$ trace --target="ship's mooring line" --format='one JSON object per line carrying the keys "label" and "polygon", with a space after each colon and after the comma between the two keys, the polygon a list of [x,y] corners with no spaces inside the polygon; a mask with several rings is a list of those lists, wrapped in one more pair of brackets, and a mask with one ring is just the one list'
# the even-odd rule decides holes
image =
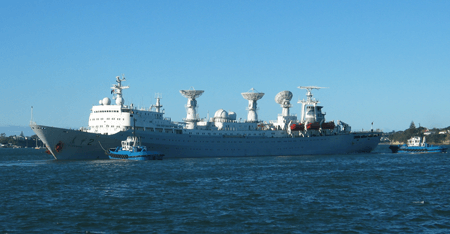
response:
{"label": "ship's mooring line", "polygon": [[104,149],[99,140],[98,142],[99,144],[104,151],[106,155],[107,154],[107,150]]}

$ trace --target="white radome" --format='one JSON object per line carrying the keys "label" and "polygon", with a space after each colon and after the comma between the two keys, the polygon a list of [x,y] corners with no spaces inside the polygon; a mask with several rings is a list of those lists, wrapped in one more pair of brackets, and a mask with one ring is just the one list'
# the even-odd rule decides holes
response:
{"label": "white radome", "polygon": [[111,100],[107,97],[105,97],[104,99],[103,97],[102,104],[105,105],[110,105],[111,104]]}
{"label": "white radome", "polygon": [[120,97],[119,96],[116,100],[116,105],[122,105],[124,103],[124,99]]}
{"label": "white radome", "polygon": [[228,118],[228,114],[227,111],[223,110],[224,109],[220,109],[216,111],[214,117],[217,118],[227,119]]}

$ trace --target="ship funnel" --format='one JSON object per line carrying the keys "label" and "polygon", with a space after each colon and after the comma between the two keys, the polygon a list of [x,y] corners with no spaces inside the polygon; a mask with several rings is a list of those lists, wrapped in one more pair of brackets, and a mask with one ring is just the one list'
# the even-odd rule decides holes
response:
{"label": "ship funnel", "polygon": [[264,95],[264,93],[258,92],[253,88],[248,92],[244,93],[241,93],[243,97],[249,101],[248,110],[248,114],[247,121],[250,122],[256,122],[258,121],[257,110],[257,100],[261,99]]}

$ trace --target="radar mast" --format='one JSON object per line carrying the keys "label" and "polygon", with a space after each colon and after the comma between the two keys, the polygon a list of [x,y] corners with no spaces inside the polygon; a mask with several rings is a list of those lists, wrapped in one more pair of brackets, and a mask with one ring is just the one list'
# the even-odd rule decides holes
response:
{"label": "radar mast", "polygon": [[156,112],[160,113],[161,112],[161,108],[163,107],[160,103],[160,99],[162,98],[162,94],[160,93],[156,93],[155,95],[156,103],[155,105],[151,105],[150,109],[152,109],[154,107]]}
{"label": "radar mast", "polygon": [[116,79],[117,84],[113,84],[112,88],[111,86],[112,91],[111,92],[113,95],[113,99],[115,99],[116,100],[116,104],[119,105],[123,106],[124,102],[124,100],[122,96],[122,91],[123,89],[127,89],[130,87],[128,86],[122,86],[122,81],[126,81],[126,80],[123,74],[121,80],[120,76],[117,76]]}
{"label": "radar mast", "polygon": [[324,88],[328,88],[326,87],[308,86],[300,86],[297,88],[307,90],[307,95],[306,93],[307,99],[308,100],[299,100],[298,103],[302,103],[302,115],[300,120],[303,124],[305,119],[306,106],[308,105],[312,105],[314,108],[314,116],[316,116],[316,107],[319,102],[317,99],[313,98],[313,95],[311,91],[314,89],[318,89],[317,90]]}

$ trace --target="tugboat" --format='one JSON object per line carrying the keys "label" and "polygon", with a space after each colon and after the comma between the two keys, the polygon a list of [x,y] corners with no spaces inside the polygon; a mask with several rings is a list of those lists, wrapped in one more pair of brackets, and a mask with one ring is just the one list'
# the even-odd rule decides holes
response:
{"label": "tugboat", "polygon": [[[133,136],[128,136],[126,140],[121,142],[121,146],[114,148],[109,149],[108,154],[110,159],[118,159],[139,160],[162,160],[164,155],[156,151],[148,151],[146,146],[141,145],[140,138],[136,137],[135,132],[135,125],[134,127]],[[134,119],[134,124],[136,121]]]}
{"label": "tugboat", "polygon": [[394,153],[398,152],[401,153],[444,153],[447,151],[447,147],[430,145],[426,143],[426,139],[424,136],[423,141],[422,141],[421,137],[416,136],[411,138],[407,141],[407,144],[397,146],[393,146],[389,147],[392,151]]}
{"label": "tugboat", "polygon": [[122,146],[115,148],[109,149],[108,155],[110,159],[118,159],[139,160],[162,160],[164,155],[156,151],[148,151],[146,146],[141,145],[138,137],[132,136],[128,136],[126,140],[121,142]]}

